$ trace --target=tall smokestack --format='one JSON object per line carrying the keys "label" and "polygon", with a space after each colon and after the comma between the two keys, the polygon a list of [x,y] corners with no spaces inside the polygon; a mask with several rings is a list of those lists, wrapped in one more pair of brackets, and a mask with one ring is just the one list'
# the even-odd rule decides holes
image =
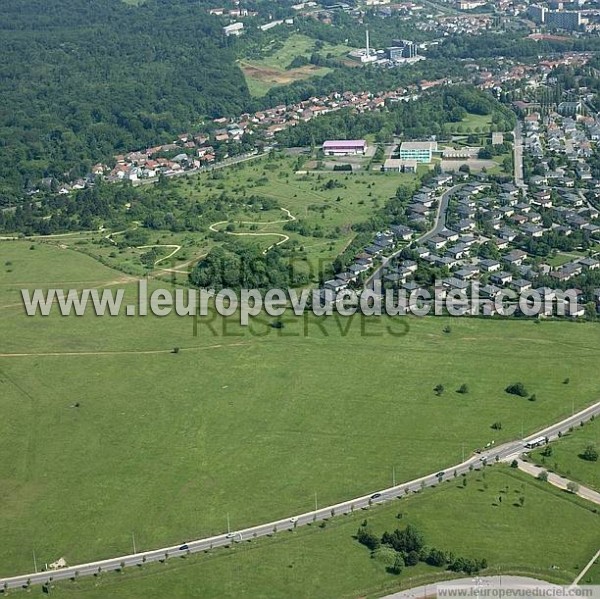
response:
{"label": "tall smokestack", "polygon": [[369,31],[367,28],[366,33],[366,55],[367,59],[368,59],[370,55],[369,40]]}

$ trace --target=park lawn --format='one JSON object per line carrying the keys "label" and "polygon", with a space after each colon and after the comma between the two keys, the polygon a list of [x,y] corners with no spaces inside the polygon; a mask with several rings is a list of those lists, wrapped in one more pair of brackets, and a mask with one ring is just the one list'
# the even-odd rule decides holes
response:
{"label": "park lawn", "polygon": [[553,267],[558,267],[562,265],[572,261],[586,256],[585,253],[574,252],[564,253],[559,252],[554,256],[550,256],[544,261]]}
{"label": "park lawn", "polygon": [[594,489],[600,491],[600,463],[588,461],[580,457],[586,446],[592,444],[600,449],[600,419],[595,419],[594,421],[587,423],[582,427],[577,427],[560,439],[551,443],[552,455],[547,457],[542,456],[542,448],[531,453],[533,460],[540,465],[567,478]]}
{"label": "park lawn", "polygon": [[[280,156],[233,167],[215,179],[209,173],[170,181],[172,192],[181,197],[183,201],[201,202],[218,193],[256,195],[278,201],[279,207],[288,209],[294,217],[312,227],[319,225],[323,231],[323,237],[305,236],[283,229],[287,218],[282,211],[267,213],[275,221],[284,221],[265,227],[261,231],[288,235],[291,239],[280,247],[285,250],[294,246],[298,249],[303,248],[302,255],[317,269],[318,264],[331,264],[338,254],[351,242],[355,235],[352,227],[367,220],[393,196],[400,185],[417,186],[418,176],[410,174],[399,174],[389,175],[378,172],[362,172],[354,174],[342,172],[313,173],[304,175],[295,175],[294,160],[287,157]],[[236,210],[230,210],[227,214],[229,222],[257,220],[260,216],[255,213]],[[249,236],[237,238],[255,242],[263,250],[278,240],[277,236],[253,239]],[[189,234],[203,248],[214,243],[205,231]],[[219,227],[219,231],[225,229],[226,224]],[[331,188],[326,187],[331,182]]]}
{"label": "park lawn", "polygon": [[[151,547],[224,531],[228,513],[235,528],[311,509],[316,491],[321,506],[390,485],[393,467],[398,481],[446,468],[485,443],[519,437],[557,420],[598,398],[598,381],[589,375],[597,365],[600,342],[594,324],[471,319],[289,318],[284,329],[272,329],[268,317],[245,329],[230,319],[199,319],[195,337],[191,317],[25,317],[19,299],[19,286],[31,284],[32,271],[44,286],[63,287],[66,281],[116,282],[121,276],[79,253],[41,244],[29,251],[30,242],[0,243],[2,257],[14,263],[13,273],[0,272],[2,294],[0,426],[0,485],[5,500],[0,515],[2,538],[0,574],[28,571],[33,541],[39,561],[48,563],[64,555],[70,564],[129,551],[131,530],[142,546]],[[535,403],[507,395],[503,388],[520,380],[539,398]],[[127,301],[135,299],[135,286],[129,282],[125,287]],[[440,382],[447,391],[437,398],[432,389]],[[469,384],[468,395],[454,392],[463,383]],[[492,431],[490,425],[502,421],[502,431]],[[451,333],[442,332],[451,321]]]}
{"label": "park lawn", "polygon": [[596,561],[584,576],[580,584],[591,584],[600,585],[600,559],[597,559]]}
{"label": "park lawn", "polygon": [[[241,194],[254,195],[276,200],[281,207],[289,209],[292,215],[312,228],[318,225],[322,231],[321,236],[305,235],[283,229],[289,219],[284,211],[277,209],[259,212],[246,208],[224,206],[226,220],[215,229],[225,231],[229,223],[235,227],[236,239],[254,244],[262,251],[287,236],[291,238],[280,246],[283,251],[294,250],[293,259],[309,262],[315,275],[313,281],[318,282],[318,273],[330,267],[334,260],[355,237],[353,226],[367,220],[393,196],[400,185],[417,186],[419,176],[410,174],[386,174],[378,172],[365,172],[354,174],[333,172],[296,175],[294,169],[295,160],[279,156],[236,166],[218,173],[216,177],[209,173],[174,179],[169,182],[169,187],[178,204],[169,206],[175,213],[189,202],[205,202],[208,197],[223,193],[233,196]],[[146,229],[148,237],[147,245],[180,245],[181,249],[151,270],[157,276],[185,284],[189,270],[216,245],[222,244],[223,240],[216,240],[207,222],[202,230],[178,232]],[[140,257],[151,249],[120,248],[105,239],[109,231],[95,232],[78,233],[47,238],[48,242],[78,250],[129,275],[144,276],[148,271]],[[172,253],[174,248],[157,248],[161,257]],[[161,192],[147,187],[139,192],[151,195]],[[115,233],[112,238],[117,242],[124,237]],[[163,269],[174,269],[181,272],[175,273]],[[331,188],[325,186],[330,182],[334,184]],[[269,234],[259,236],[255,233]]]}
{"label": "park lawn", "polygon": [[474,133],[489,132],[491,125],[491,121],[492,115],[480,115],[469,113],[460,122],[454,123],[447,123],[444,128],[448,132],[470,133],[470,132]]}
{"label": "park lawn", "polygon": [[[63,241],[62,243],[70,248],[91,256],[102,263],[134,276],[139,277],[151,272],[155,275],[170,278],[172,273],[163,269],[173,269],[181,271],[180,283],[185,283],[190,268],[208,252],[215,245],[208,234],[193,232],[179,232],[175,233],[168,230],[149,230],[148,246],[157,245],[158,256],[154,259],[160,261],[153,267],[148,266],[140,260],[144,253],[149,252],[152,248],[141,249],[136,247],[130,247],[120,248],[113,244],[107,243],[100,234],[91,234],[73,242]],[[180,250],[168,246],[180,246]],[[114,236],[115,241],[119,241],[119,236]]]}
{"label": "park lawn", "polygon": [[[404,570],[400,576],[388,575],[383,564],[370,558],[369,551],[353,538],[359,525],[365,520],[377,535],[413,524],[423,532],[427,544],[469,558],[486,558],[489,568],[481,574],[516,573],[538,577],[565,584],[570,583],[596,550],[599,530],[598,516],[582,501],[504,466],[494,466],[468,476],[466,488],[455,480],[386,505],[329,520],[324,528],[311,526],[207,553],[125,571],[119,574],[104,574],[97,578],[55,584],[50,593],[58,599],[80,598],[151,599],[168,596],[174,598],[198,596],[208,599],[247,597],[276,599],[299,598],[324,599],[379,596],[384,593],[453,577],[443,569],[420,564]],[[553,547],[551,552],[540,551],[539,547]],[[525,497],[523,507],[517,500]]]}
{"label": "park lawn", "polygon": [[63,246],[71,241],[54,239],[55,246],[39,242],[41,240],[21,241],[0,241],[0,306],[9,297],[14,299],[15,293],[21,286],[32,285],[46,287],[59,282],[65,285],[81,286],[85,284],[102,283],[119,278],[120,273],[102,265],[90,258],[78,255]]}

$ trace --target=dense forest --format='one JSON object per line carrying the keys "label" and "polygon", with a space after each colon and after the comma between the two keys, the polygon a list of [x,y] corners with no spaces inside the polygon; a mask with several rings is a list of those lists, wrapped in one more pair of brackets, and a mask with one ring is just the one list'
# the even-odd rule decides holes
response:
{"label": "dense forest", "polygon": [[271,89],[265,97],[253,103],[253,107],[260,108],[285,103],[291,103],[307,99],[313,96],[323,96],[334,92],[353,91],[365,91],[376,92],[395,89],[413,84],[422,80],[434,80],[442,78],[462,77],[465,73],[464,66],[457,61],[436,59],[418,62],[414,64],[405,66],[400,69],[383,69],[376,67],[357,68],[340,66],[326,76],[297,81],[285,86],[277,86]]}
{"label": "dense forest", "polygon": [[[221,29],[226,19],[209,15],[206,8],[219,5],[218,0],[149,0],[136,7],[117,0],[13,0],[0,6],[0,208],[22,199],[23,191],[39,186],[41,179],[63,181],[86,175],[96,161],[110,161],[113,155],[173,140],[176,134],[201,128],[203,118],[229,116],[339,91],[378,91],[398,88],[425,79],[458,78],[464,75],[464,64],[456,58],[506,56],[536,56],[541,52],[571,48],[582,49],[599,42],[587,39],[570,42],[533,42],[513,34],[473,36],[452,36],[427,54],[429,60],[399,69],[350,68],[325,55],[315,58],[335,68],[325,76],[274,87],[264,98],[251,98],[236,59],[261,50],[272,38],[285,37],[287,31],[260,32],[257,18],[247,19],[247,33],[238,40],[224,37]],[[340,12],[335,14],[335,28],[311,19],[296,18],[295,25],[300,32],[322,41],[362,45],[364,26],[370,26],[374,45],[387,46],[394,37],[427,38],[428,34],[408,30],[408,24],[396,18],[382,20],[369,14],[360,28],[350,16]],[[291,15],[293,0],[247,0],[245,7],[276,19]],[[419,134],[418,126],[408,127],[403,120],[402,129]],[[373,130],[375,123],[358,125]],[[433,112],[432,124],[440,123]]]}
{"label": "dense forest", "polygon": [[536,40],[524,37],[522,33],[505,33],[485,32],[484,34],[475,36],[455,35],[448,38],[441,44],[430,51],[428,55],[432,58],[449,59],[478,59],[500,57],[514,57],[520,60],[535,59],[539,56],[549,54],[553,52],[580,51],[597,51],[600,47],[600,37],[574,38],[562,40],[552,39]]}
{"label": "dense forest", "polygon": [[295,287],[306,285],[309,281],[308,274],[299,272],[291,267],[282,249],[276,247],[264,254],[256,247],[238,240],[228,240],[223,246],[212,249],[206,257],[196,264],[189,277],[191,283],[200,288],[210,288],[218,290],[225,288],[238,289],[261,289]]}
{"label": "dense forest", "polygon": [[240,113],[250,99],[242,73],[235,64],[234,50],[226,46],[219,19],[209,16],[197,0],[149,0],[137,8],[116,0],[16,0],[1,3],[0,12],[0,199],[9,199],[41,178],[85,175],[94,161],[106,158],[119,151],[130,150],[168,140],[189,126],[196,125],[200,115],[214,116]]}

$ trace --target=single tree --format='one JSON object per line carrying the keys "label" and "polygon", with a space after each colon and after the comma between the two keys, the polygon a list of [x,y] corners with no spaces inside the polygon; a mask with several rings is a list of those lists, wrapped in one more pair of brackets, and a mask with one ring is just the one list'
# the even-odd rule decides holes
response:
{"label": "single tree", "polygon": [[588,444],[581,455],[581,457],[585,460],[594,462],[598,461],[599,455],[598,449],[592,444]]}
{"label": "single tree", "polygon": [[505,390],[507,393],[523,397],[527,397],[529,394],[526,389],[522,382],[517,382],[509,385]]}

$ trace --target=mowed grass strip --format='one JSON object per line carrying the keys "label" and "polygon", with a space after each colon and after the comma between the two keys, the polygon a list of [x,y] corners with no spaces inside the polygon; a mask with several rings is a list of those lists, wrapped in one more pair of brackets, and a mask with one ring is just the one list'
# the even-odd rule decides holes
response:
{"label": "mowed grass strip", "polygon": [[550,444],[552,453],[549,457],[543,455],[544,449],[539,449],[531,453],[532,458],[537,464],[593,489],[600,491],[600,462],[584,460],[581,456],[588,445],[593,445],[600,451],[600,419],[596,418],[593,422],[588,422],[582,427],[578,426],[560,439]]}
{"label": "mowed grass strip", "polygon": [[[292,532],[281,532],[269,539],[257,540],[195,556],[169,559],[165,564],[131,568],[120,574],[104,574],[97,578],[61,583],[52,588],[51,594],[59,599],[79,598],[98,599],[108,596],[123,599],[185,598],[195,596],[219,599],[243,597],[278,599],[296,598],[325,599],[379,596],[388,592],[450,578],[449,572],[422,564],[405,570],[400,576],[389,575],[381,562],[370,558],[369,551],[352,537],[365,519],[376,534],[413,524],[423,531],[428,546],[449,550],[460,556],[487,559],[489,566],[483,574],[493,575],[512,572],[567,584],[571,582],[597,549],[599,528],[598,517],[585,503],[504,466],[494,466],[482,472],[473,473],[467,477],[467,486],[463,488],[461,478],[386,505],[329,520],[324,528],[315,525]],[[519,497],[525,498],[521,507]]]}
{"label": "mowed grass strip", "polygon": [[[398,482],[447,468],[486,443],[520,437],[544,426],[599,398],[598,382],[590,375],[598,363],[599,341],[594,324],[466,319],[308,318],[287,319],[284,329],[273,329],[265,316],[250,327],[242,327],[232,318],[201,319],[194,337],[191,317],[26,317],[19,307],[2,310],[0,354],[29,353],[22,357],[0,356],[0,485],[2,489],[0,573],[8,575],[31,569],[32,543],[41,564],[65,556],[70,564],[130,551],[132,530],[143,547],[156,547],[225,530],[228,513],[233,529],[312,509],[316,492],[322,506],[391,485],[393,468]],[[61,272],[67,272],[69,282],[85,271],[90,280],[116,278],[120,276],[73,252],[47,246],[32,253],[45,261],[43,285],[61,287]],[[521,380],[538,399],[535,403],[504,393],[506,385]],[[440,398],[432,390],[439,383],[447,389]],[[469,388],[467,395],[455,392],[465,382]],[[7,244],[2,251],[13,251],[19,244]],[[490,429],[495,421],[503,423],[500,431]]]}

